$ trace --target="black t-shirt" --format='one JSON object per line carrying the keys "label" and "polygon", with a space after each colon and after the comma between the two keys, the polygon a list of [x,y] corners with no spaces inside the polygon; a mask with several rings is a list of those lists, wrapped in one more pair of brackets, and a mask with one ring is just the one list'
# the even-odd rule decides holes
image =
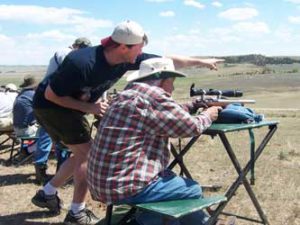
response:
{"label": "black t-shirt", "polygon": [[141,62],[142,61],[149,58],[160,57],[156,55],[143,53],[137,57],[135,64],[124,63],[113,66],[110,66],[107,62],[103,50],[103,46],[98,46],[85,48],[74,51],[68,54],[59,68],[39,85],[34,96],[33,107],[36,108],[49,108],[62,107],[44,98],[44,94],[48,83],[57,96],[71,96],[77,99],[83,92],[89,92],[91,96],[89,102],[94,102],[107,90],[114,84],[129,70],[138,70]]}

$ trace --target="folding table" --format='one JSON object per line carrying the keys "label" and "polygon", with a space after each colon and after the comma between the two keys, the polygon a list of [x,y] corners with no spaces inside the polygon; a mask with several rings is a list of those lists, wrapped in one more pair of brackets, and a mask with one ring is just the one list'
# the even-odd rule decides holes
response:
{"label": "folding table", "polygon": [[[238,176],[225,193],[228,201],[220,203],[218,207],[214,210],[208,223],[208,225],[214,224],[220,214],[234,215],[234,214],[222,212],[227,204],[234,195],[240,185],[244,185],[245,188],[261,220],[235,215],[238,218],[254,222],[265,224],[269,224],[268,220],[261,207],[247,179],[246,175],[251,171],[251,179],[250,177],[251,184],[254,184],[255,178],[254,170],[256,161],[263,151],[277,129],[278,121],[263,121],[259,123],[243,124],[214,124],[204,132],[204,134],[214,136],[219,136],[226,151],[234,167],[238,174]],[[226,135],[228,132],[236,132],[239,131],[248,131],[250,140],[250,158],[245,167],[242,168]],[[176,149],[173,144],[171,147],[171,151],[175,159],[169,164],[169,169],[173,169],[178,163],[183,175],[191,179],[192,177],[188,169],[183,160],[184,156],[198,139],[201,136],[197,136],[190,139],[188,143],[182,148]],[[254,131],[259,128],[263,128],[264,127],[269,127],[265,135],[256,149],[255,148],[255,144]]]}

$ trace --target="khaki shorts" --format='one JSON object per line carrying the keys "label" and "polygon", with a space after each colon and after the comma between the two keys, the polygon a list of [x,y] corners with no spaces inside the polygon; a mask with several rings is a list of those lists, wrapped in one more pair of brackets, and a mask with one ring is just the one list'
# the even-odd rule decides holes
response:
{"label": "khaki shorts", "polygon": [[45,128],[45,129],[55,143],[60,141],[67,145],[72,145],[85,143],[89,142],[91,138],[90,133],[90,126],[88,121],[82,113],[77,111],[61,108],[63,109],[34,109],[35,116],[40,125]]}

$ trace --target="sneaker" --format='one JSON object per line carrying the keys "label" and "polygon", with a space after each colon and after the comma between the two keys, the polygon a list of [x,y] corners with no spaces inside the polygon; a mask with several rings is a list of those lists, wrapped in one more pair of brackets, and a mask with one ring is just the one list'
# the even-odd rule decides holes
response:
{"label": "sneaker", "polygon": [[84,209],[79,212],[80,213],[75,214],[70,210],[67,215],[64,221],[64,224],[67,225],[93,225],[99,222],[101,220],[95,216],[91,211],[87,209]]}
{"label": "sneaker", "polygon": [[52,195],[46,195],[44,191],[43,190],[39,190],[36,194],[31,200],[33,204],[41,208],[47,208],[51,211],[49,212],[56,214],[60,214],[60,210],[62,206],[62,202],[57,195],[58,194]]}

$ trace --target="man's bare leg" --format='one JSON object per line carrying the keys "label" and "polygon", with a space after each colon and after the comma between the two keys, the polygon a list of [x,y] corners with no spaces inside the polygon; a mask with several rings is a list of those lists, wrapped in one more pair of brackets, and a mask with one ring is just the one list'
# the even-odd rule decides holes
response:
{"label": "man's bare leg", "polygon": [[86,175],[87,171],[87,159],[89,150],[91,146],[91,141],[86,143],[74,145],[68,145],[68,148],[71,149],[74,155],[74,168],[73,172],[74,178],[74,186],[73,203],[80,203],[84,202],[88,192]]}
{"label": "man's bare leg", "polygon": [[60,167],[59,169],[53,178],[49,181],[52,186],[57,188],[60,187],[65,184],[66,181],[73,175],[75,164],[75,160],[74,155],[71,155]]}

